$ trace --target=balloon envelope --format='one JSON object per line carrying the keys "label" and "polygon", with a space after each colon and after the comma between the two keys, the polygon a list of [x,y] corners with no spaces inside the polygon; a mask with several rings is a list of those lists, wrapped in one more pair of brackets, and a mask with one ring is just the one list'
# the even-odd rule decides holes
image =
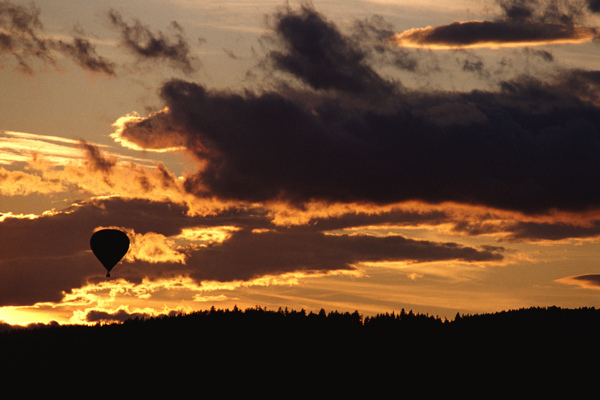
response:
{"label": "balloon envelope", "polygon": [[98,231],[93,234],[90,240],[90,246],[94,254],[107,270],[107,277],[110,277],[110,271],[122,258],[128,251],[130,242],[127,234],[119,230],[113,229],[104,229]]}

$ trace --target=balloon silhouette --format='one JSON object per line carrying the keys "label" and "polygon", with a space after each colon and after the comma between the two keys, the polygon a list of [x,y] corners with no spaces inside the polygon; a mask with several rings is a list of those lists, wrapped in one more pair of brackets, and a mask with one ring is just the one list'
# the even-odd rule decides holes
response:
{"label": "balloon silhouette", "polygon": [[110,277],[110,271],[122,258],[128,251],[130,242],[127,234],[119,230],[113,229],[105,229],[97,231],[93,234],[90,240],[90,246],[94,254],[107,270],[108,271],[106,277]]}

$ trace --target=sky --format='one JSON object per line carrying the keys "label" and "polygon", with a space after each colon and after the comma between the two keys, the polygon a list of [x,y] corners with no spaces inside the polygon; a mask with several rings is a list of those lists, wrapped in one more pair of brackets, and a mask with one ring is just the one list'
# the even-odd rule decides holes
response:
{"label": "sky", "polygon": [[[385,0],[281,1],[101,0],[90,2],[69,0],[35,1],[1,0],[0,5],[0,231],[0,321],[9,324],[91,324],[199,310],[255,307],[358,312],[364,316],[407,310],[451,319],[457,314],[477,314],[529,307],[600,307],[600,184],[600,47],[600,0],[389,1]],[[90,249],[90,236],[102,227],[122,230],[131,239],[129,251],[109,276]]]}

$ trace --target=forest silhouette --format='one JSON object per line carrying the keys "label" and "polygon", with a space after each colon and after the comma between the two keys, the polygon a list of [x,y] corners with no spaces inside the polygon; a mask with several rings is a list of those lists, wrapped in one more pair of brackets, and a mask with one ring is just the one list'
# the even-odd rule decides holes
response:
{"label": "forest silhouette", "polygon": [[102,382],[135,382],[137,390],[153,388],[213,387],[216,382],[227,382],[220,389],[227,391],[235,387],[254,387],[260,382],[272,389],[271,383],[285,387],[297,394],[319,393],[318,398],[338,398],[342,394],[372,393],[381,388],[395,389],[400,393],[416,384],[427,393],[450,390],[454,385],[481,385],[497,394],[512,387],[529,388],[539,395],[541,390],[550,390],[558,383],[576,379],[582,382],[597,377],[596,361],[599,354],[600,311],[593,308],[565,309],[556,307],[524,309],[477,315],[457,315],[452,321],[414,312],[387,313],[364,317],[357,312],[311,312],[282,309],[271,311],[258,307],[241,310],[236,307],[232,310],[215,309],[167,316],[131,319],[121,323],[98,323],[92,326],[56,324],[0,331],[0,381],[10,384],[19,381],[74,382],[98,385]]}

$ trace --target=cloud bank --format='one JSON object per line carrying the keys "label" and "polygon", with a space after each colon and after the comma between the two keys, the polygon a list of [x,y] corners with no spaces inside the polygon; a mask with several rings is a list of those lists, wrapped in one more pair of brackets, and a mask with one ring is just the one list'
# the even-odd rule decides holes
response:
{"label": "cloud bank", "polygon": [[[268,56],[274,66],[298,79],[302,86],[295,89],[252,91],[237,93],[212,90],[199,83],[177,80],[166,81],[159,92],[166,109],[147,117],[121,120],[113,135],[120,142],[155,150],[183,146],[201,165],[197,173],[186,178],[184,185],[187,191],[197,196],[216,196],[223,199],[254,202],[283,200],[295,204],[317,201],[336,202],[367,202],[381,205],[416,200],[432,204],[455,202],[530,213],[544,213],[554,209],[572,211],[596,208],[600,205],[600,189],[594,184],[600,171],[598,153],[600,149],[600,115],[594,90],[598,82],[596,71],[565,71],[545,80],[523,77],[501,82],[496,90],[461,92],[434,92],[409,90],[375,73],[361,56],[344,56],[362,54],[349,37],[345,36],[313,9],[304,7],[281,16],[275,36],[286,52],[271,52]],[[289,66],[311,64],[329,78],[326,85],[312,79],[311,69]],[[308,41],[316,37],[336,37],[330,47],[325,40]],[[298,44],[299,37],[305,37],[312,47]]]}
{"label": "cloud bank", "polygon": [[[411,263],[441,261],[478,262],[503,262],[502,248],[482,248],[407,238],[399,235],[384,237],[344,234],[332,235],[320,229],[288,228],[273,225],[266,217],[258,217],[250,210],[230,210],[208,217],[189,217],[186,207],[164,202],[111,198],[85,202],[68,210],[48,214],[35,218],[5,217],[0,225],[0,233],[4,239],[0,245],[0,268],[3,272],[0,288],[0,305],[25,305],[48,301],[58,301],[74,287],[79,287],[90,280],[103,278],[105,271],[89,250],[89,238],[96,227],[114,227],[114,221],[119,221],[119,227],[128,233],[132,242],[128,258],[114,269],[119,277],[139,284],[146,278],[157,279],[187,275],[198,283],[214,281],[220,282],[243,281],[293,272],[322,273],[345,270],[352,272],[360,262],[404,262]],[[45,282],[43,291],[22,291],[23,287],[37,286],[37,282]],[[229,232],[225,235],[209,234],[211,227]],[[207,231],[207,235],[188,235],[201,230]]]}

